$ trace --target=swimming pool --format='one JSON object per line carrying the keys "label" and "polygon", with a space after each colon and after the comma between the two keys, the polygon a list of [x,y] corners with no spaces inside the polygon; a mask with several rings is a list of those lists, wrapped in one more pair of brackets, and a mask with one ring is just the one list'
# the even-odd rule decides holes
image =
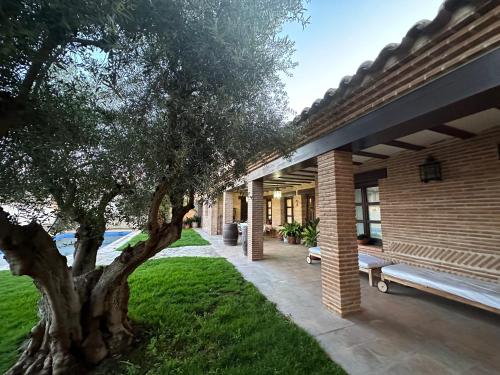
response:
{"label": "swimming pool", "polygon": [[[62,233],[55,236],[52,238],[56,241],[56,245],[60,253],[65,256],[73,255],[74,251],[74,244],[76,241],[75,232],[65,232],[67,233]],[[104,239],[101,248],[125,236],[132,231],[106,231],[104,234]]]}
{"label": "swimming pool", "polygon": [[[74,251],[74,245],[76,241],[75,232],[65,232],[67,233],[62,233],[55,236],[53,238],[60,253],[65,256],[73,255]],[[104,239],[101,248],[108,245],[132,232],[130,230],[128,231],[106,231],[104,234]],[[0,259],[3,254],[0,249]]]}

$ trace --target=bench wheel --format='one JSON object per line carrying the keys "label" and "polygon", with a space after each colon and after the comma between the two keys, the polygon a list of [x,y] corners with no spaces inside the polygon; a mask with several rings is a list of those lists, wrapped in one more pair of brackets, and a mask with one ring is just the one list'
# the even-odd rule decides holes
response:
{"label": "bench wheel", "polygon": [[306,261],[308,264],[312,264],[312,258],[309,256],[306,257]]}
{"label": "bench wheel", "polygon": [[388,283],[384,281],[380,280],[377,284],[377,287],[380,292],[385,293],[388,291]]}

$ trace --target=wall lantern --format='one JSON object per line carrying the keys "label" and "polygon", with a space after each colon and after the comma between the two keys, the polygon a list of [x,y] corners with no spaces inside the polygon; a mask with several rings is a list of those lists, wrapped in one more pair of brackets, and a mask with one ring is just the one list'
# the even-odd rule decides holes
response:
{"label": "wall lantern", "polygon": [[430,181],[442,181],[441,168],[441,163],[433,158],[432,156],[428,156],[424,163],[419,166],[420,172],[420,181],[426,183]]}
{"label": "wall lantern", "polygon": [[282,195],[282,192],[278,190],[275,190],[273,193],[273,198],[276,199],[281,199]]}

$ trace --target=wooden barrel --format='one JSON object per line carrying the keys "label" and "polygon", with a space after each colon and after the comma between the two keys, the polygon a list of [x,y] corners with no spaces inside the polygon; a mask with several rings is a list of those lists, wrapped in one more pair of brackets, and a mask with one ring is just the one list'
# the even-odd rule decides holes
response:
{"label": "wooden barrel", "polygon": [[233,223],[229,224],[224,224],[223,229],[223,241],[225,245],[233,246],[237,246],[238,236],[238,229],[237,224]]}

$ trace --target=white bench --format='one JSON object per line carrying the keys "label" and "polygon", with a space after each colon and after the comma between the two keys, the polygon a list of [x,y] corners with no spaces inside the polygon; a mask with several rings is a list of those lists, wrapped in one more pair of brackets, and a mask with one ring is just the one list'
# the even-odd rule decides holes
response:
{"label": "white bench", "polygon": [[495,313],[500,314],[500,284],[478,280],[467,277],[447,273],[403,264],[395,264],[382,267],[381,279],[377,285],[378,289],[382,292],[387,292],[390,281],[438,295],[443,297],[487,310]]}
{"label": "white bench", "polygon": [[[362,253],[358,253],[358,258],[359,270],[368,274],[370,286],[375,286],[373,280],[376,275],[380,273],[380,269],[385,266],[392,264],[391,262],[377,257],[372,255]],[[313,260],[321,260],[321,252],[319,247],[311,247],[308,251],[308,255],[306,258],[307,263],[311,264]]]}
{"label": "white bench", "polygon": [[367,254],[362,253],[358,253],[358,258],[359,270],[368,274],[369,282],[369,286],[376,286],[374,282],[374,276],[379,276],[381,268],[388,265],[392,264],[391,262],[375,256]]}

